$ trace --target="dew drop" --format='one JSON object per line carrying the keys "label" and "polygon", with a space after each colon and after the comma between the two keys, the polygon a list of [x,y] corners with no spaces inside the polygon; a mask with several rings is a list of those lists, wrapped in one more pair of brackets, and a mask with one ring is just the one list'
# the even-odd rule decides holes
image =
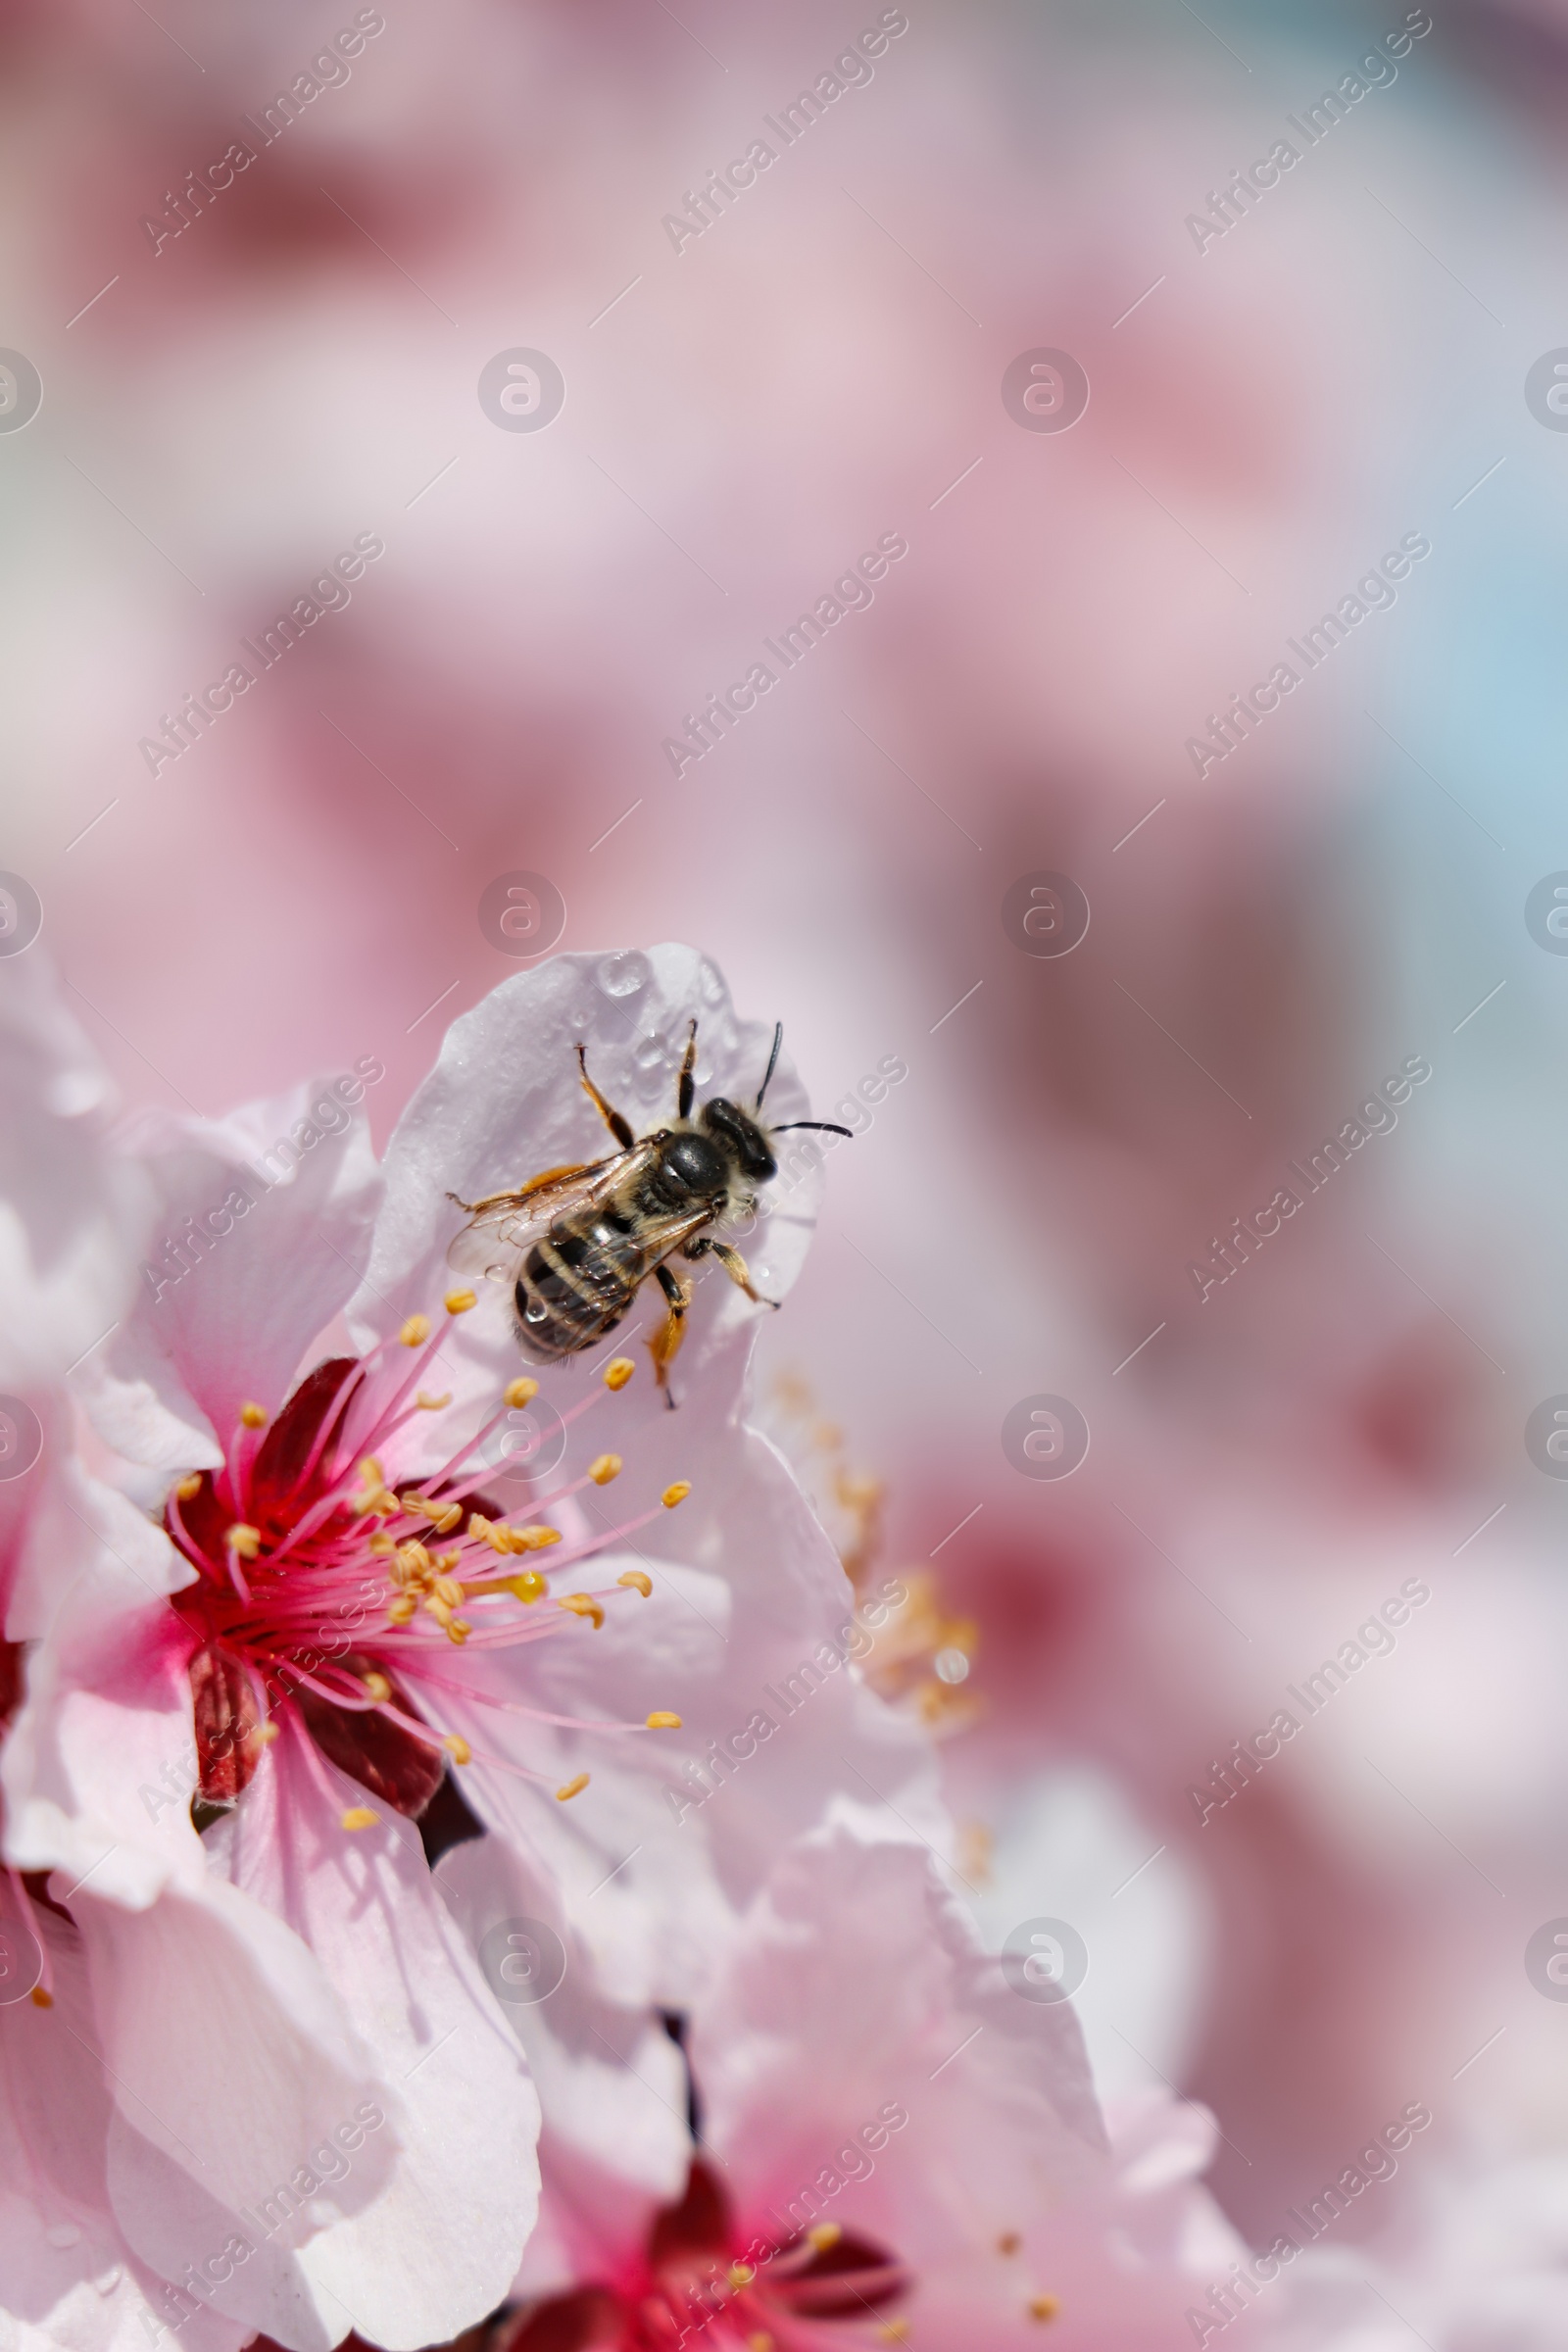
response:
{"label": "dew drop", "polygon": [[727,993],[724,981],[716,966],[705,956],[700,962],[698,972],[698,988],[704,1003],[711,1008],[724,1003]]}
{"label": "dew drop", "polygon": [[596,976],[600,988],[607,995],[618,1001],[637,994],[647,987],[651,977],[651,967],[647,956],[637,950],[607,956],[598,966]]}
{"label": "dew drop", "polygon": [[956,1685],[965,1680],[970,1670],[970,1663],[966,1653],[956,1647],[946,1647],[937,1653],[933,1661],[935,1673],[945,1684]]}
{"label": "dew drop", "polygon": [[631,1058],[635,1077],[634,1082],[639,1096],[646,1101],[654,1100],[669,1083],[670,1065],[664,1045],[658,1036],[650,1035],[642,1040],[633,1051]]}

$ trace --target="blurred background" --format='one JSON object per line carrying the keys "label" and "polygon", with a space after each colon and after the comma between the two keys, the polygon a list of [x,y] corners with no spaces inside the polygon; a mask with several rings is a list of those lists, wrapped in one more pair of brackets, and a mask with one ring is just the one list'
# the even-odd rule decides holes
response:
{"label": "blurred background", "polygon": [[[380,1139],[455,1015],[534,952],[690,938],[716,959],[747,1014],[780,1018],[820,1116],[850,1118],[808,1273],[762,1341],[759,1404],[862,1576],[904,1574],[915,1594],[876,1671],[942,1730],[971,1892],[994,1940],[1040,1914],[1072,1923],[1091,1953],[1080,2005],[1107,2095],[1168,2081],[1218,2114],[1217,2194],[1258,2243],[1411,2101],[1435,2123],[1336,2230],[1388,2279],[1500,2180],[1555,2182],[1568,2156],[1568,2005],[1541,1956],[1567,1916],[1562,1477],[1547,1441],[1564,1391],[1565,949],[1548,919],[1568,862],[1563,759],[1568,380],[1568,8],[1529,4],[910,0],[907,9],[737,0],[453,0],[443,8],[14,0],[3,15],[0,443],[7,685],[2,868],[37,896],[40,941],[126,1101],[211,1110],[373,1054]],[[1568,2201],[1553,2190],[1469,2231],[1464,2260],[1564,2310]],[[1220,1805],[1224,1760],[1285,1709],[1299,1728]],[[1300,1202],[1267,1239],[1226,1240],[1287,1188]],[[1282,663],[1293,687],[1213,732]],[[1406,1590],[1391,1645],[1354,1636]],[[1340,1660],[1316,1710],[1291,1697]]]}

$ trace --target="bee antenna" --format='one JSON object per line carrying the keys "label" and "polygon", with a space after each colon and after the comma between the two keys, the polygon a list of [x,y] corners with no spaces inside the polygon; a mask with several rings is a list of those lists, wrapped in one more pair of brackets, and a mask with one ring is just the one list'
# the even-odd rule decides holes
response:
{"label": "bee antenna", "polygon": [[769,1058],[764,1076],[756,1101],[755,1108],[760,1110],[776,1065],[781,1048],[783,1027],[781,1019],[776,1025]]}
{"label": "bee antenna", "polygon": [[855,1131],[836,1123],[811,1120],[787,1123],[769,1130],[773,1135],[803,1128],[835,1133],[853,1139]]}

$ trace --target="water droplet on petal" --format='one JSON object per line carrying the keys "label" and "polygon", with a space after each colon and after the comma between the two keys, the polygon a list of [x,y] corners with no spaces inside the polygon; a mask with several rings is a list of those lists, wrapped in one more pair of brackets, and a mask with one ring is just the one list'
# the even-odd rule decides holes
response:
{"label": "water droplet on petal", "polygon": [[596,975],[598,984],[605,994],[618,1000],[637,994],[647,987],[651,976],[651,968],[647,956],[637,950],[607,956],[598,966]]}
{"label": "water droplet on petal", "polygon": [[956,1685],[965,1680],[970,1670],[970,1662],[967,1656],[961,1649],[951,1646],[938,1651],[933,1661],[935,1673],[945,1684]]}
{"label": "water droplet on petal", "polygon": [[727,994],[724,980],[714,964],[705,956],[700,962],[698,972],[698,984],[699,992],[705,1004],[711,1007],[724,1004]]}

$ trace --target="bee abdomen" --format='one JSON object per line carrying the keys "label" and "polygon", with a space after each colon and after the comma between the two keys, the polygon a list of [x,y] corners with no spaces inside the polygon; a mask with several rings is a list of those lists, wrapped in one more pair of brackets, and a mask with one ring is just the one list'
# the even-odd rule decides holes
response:
{"label": "bee abdomen", "polygon": [[630,1304],[637,1283],[630,1266],[621,1262],[625,1252],[621,1235],[598,1228],[589,1233],[558,1232],[536,1243],[529,1252],[514,1295],[522,1344],[538,1356],[555,1359],[588,1347],[614,1328]]}

